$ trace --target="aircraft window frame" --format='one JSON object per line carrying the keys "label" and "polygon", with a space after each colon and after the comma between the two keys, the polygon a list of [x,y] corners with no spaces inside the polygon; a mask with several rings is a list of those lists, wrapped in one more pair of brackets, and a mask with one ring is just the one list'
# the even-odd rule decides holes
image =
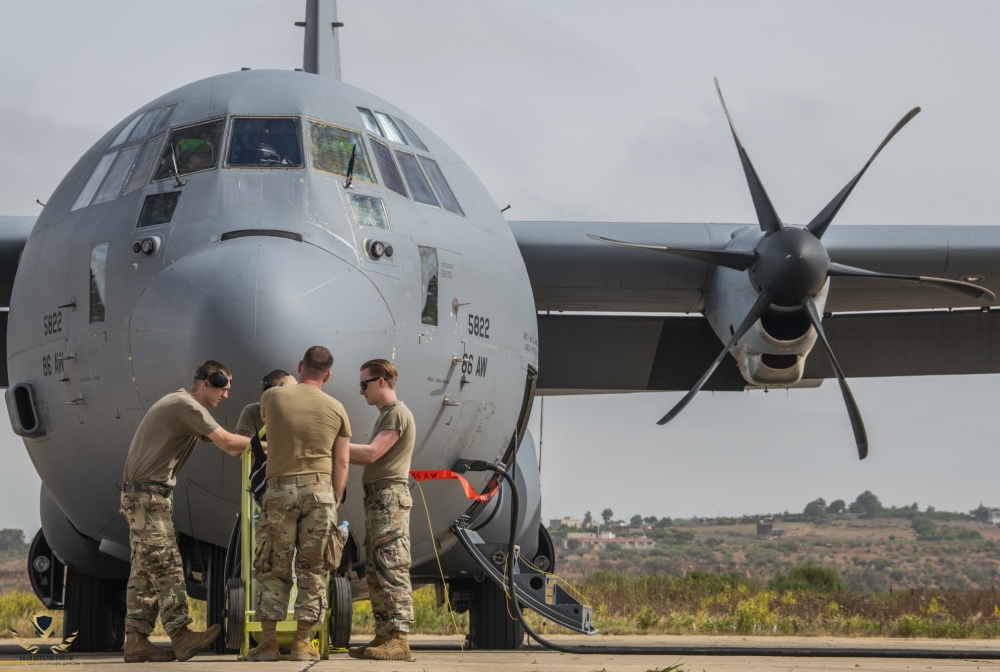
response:
{"label": "aircraft window frame", "polygon": [[171,192],[150,194],[145,197],[136,225],[136,229],[171,223],[182,191],[172,191]]}
{"label": "aircraft window frame", "polygon": [[[409,198],[405,184],[392,155],[392,151],[386,143],[380,141],[369,135],[368,137],[372,144],[373,154],[382,177],[382,184],[395,193],[399,194],[405,198]],[[394,184],[398,184],[398,188],[394,188]],[[391,168],[391,171],[387,171],[386,167]],[[384,153],[378,151],[384,149]]]}
{"label": "aircraft window frame", "polygon": [[162,131],[168,128],[170,119],[174,110],[178,105],[175,103],[162,108],[147,133],[148,136],[153,136]]}
{"label": "aircraft window frame", "polygon": [[373,112],[384,132],[384,137],[388,140],[401,145],[406,145],[408,144],[402,132],[388,114],[381,112],[375,111]]}
{"label": "aircraft window frame", "polygon": [[408,125],[405,121],[397,117],[392,117],[392,120],[395,122],[411,145],[416,147],[425,152],[429,152],[428,149],[414,131]]}
{"label": "aircraft window frame", "polygon": [[90,274],[89,320],[91,324],[106,321],[106,271],[109,242],[104,242],[92,246],[89,270]]}
{"label": "aircraft window frame", "polygon": [[99,188],[95,193],[91,201],[91,205],[113,200],[119,196],[126,181],[131,172],[141,145],[136,144],[119,150],[118,155],[112,164]]}
{"label": "aircraft window frame", "polygon": [[357,109],[361,115],[365,127],[369,132],[374,133],[384,138],[384,134],[371,110],[367,108],[357,107]]}
{"label": "aircraft window frame", "polygon": [[141,119],[136,125],[128,137],[128,141],[134,141],[146,137],[153,123],[160,112],[160,108],[155,108],[144,113]]}
{"label": "aircraft window frame", "polygon": [[[157,182],[175,178],[170,149],[178,135],[184,132],[201,127],[210,127],[218,123],[218,128],[215,136],[216,142],[212,149],[213,161],[209,164],[194,170],[178,170],[180,176],[189,175],[218,169],[220,165],[221,148],[225,146],[226,117],[221,116],[171,129],[159,159],[159,164],[154,172],[151,182]],[[178,168],[181,168],[182,157],[177,155]],[[177,138],[177,144],[185,140],[198,138]]]}
{"label": "aircraft window frame", "polygon": [[138,112],[116,137],[109,147],[112,148],[117,146],[125,142],[128,136],[143,115],[144,114]]}
{"label": "aircraft window frame", "polygon": [[[301,119],[297,116],[275,115],[237,115],[231,117],[229,121],[229,130],[224,168],[270,169],[274,168],[287,169],[298,169],[305,168],[305,159],[303,147]],[[235,142],[238,136],[243,138],[243,134],[237,127],[237,123],[245,121],[264,121],[262,120],[283,121],[292,121],[295,126],[295,133],[287,137],[294,137],[298,154],[298,163],[244,163],[232,162],[232,156],[236,146]],[[276,155],[280,156],[275,146],[270,146]],[[281,160],[288,160],[287,157]]]}
{"label": "aircraft window frame", "polygon": [[149,175],[160,155],[160,147],[166,134],[162,132],[149,139],[141,146],[142,150],[139,155],[130,174],[126,180],[122,194],[126,195],[143,186],[149,181]]}
{"label": "aircraft window frame", "polygon": [[355,192],[348,192],[348,199],[355,222],[358,226],[374,228],[391,231],[391,229],[383,198]]}
{"label": "aircraft window frame", "polygon": [[420,155],[416,155],[427,176],[428,176],[438,196],[443,208],[454,214],[464,217],[466,216],[462,208],[439,166],[436,160]]}
{"label": "aircraft window frame", "polygon": [[421,324],[433,326],[438,326],[439,280],[439,273],[440,265],[438,259],[438,252],[436,248],[418,245],[418,251],[421,263]]}
{"label": "aircraft window frame", "polygon": [[437,208],[442,208],[431,185],[424,174],[414,153],[396,149],[394,152],[413,199],[417,203]]}
{"label": "aircraft window frame", "polygon": [[114,150],[102,156],[94,170],[88,179],[71,209],[73,211],[83,208],[89,205],[107,174],[114,160],[118,154],[118,150]]}
{"label": "aircraft window frame", "polygon": [[[358,148],[358,155],[355,160],[355,164],[352,179],[371,184],[378,184],[361,132],[348,128],[312,119],[306,118],[308,129],[309,150],[311,157],[312,168],[317,171],[346,178],[350,155],[347,154],[343,164],[343,172],[337,172],[336,170],[320,167],[318,160],[326,156],[327,151],[331,154],[336,150],[317,151],[317,139],[312,132],[315,127],[319,130],[328,129],[332,132],[341,132],[346,134]],[[323,159],[323,165],[330,165]],[[338,142],[334,138],[331,142]]]}

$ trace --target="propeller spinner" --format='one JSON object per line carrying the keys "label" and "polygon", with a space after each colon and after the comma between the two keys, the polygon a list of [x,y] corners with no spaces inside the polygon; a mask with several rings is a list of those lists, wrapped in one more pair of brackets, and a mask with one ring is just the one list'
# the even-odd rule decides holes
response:
{"label": "propeller spinner", "polygon": [[805,228],[787,227],[783,225],[760,180],[737,133],[715,77],[715,86],[738,150],[763,236],[758,241],[752,252],[729,250],[701,250],[637,244],[586,234],[592,238],[609,243],[643,248],[689,258],[711,264],[746,272],[759,297],[721,352],[694,386],[657,424],[665,424],[678,415],[706,383],[729,351],[772,306],[801,306],[817,334],[837,377],[852,426],[860,460],[868,455],[868,441],[860,412],[823,329],[820,315],[814,300],[830,276],[850,276],[902,280],[937,286],[989,304],[997,298],[989,290],[964,282],[940,278],[886,274],[832,262],[821,239],[834,218],[862,176],[887,143],[921,110],[914,107],[896,124],[858,173]]}

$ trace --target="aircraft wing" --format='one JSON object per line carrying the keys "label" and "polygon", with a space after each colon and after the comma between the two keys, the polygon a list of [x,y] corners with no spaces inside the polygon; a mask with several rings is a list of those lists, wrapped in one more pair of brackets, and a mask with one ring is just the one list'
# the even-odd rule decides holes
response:
{"label": "aircraft wing", "polygon": [[[722,249],[734,233],[746,225],[549,222],[510,222],[531,279],[539,319],[540,371],[538,386],[540,394],[689,389],[719,352],[720,342],[702,315],[709,265],[644,249],[611,245],[587,238],[586,233],[644,244],[704,249]],[[985,309],[957,294],[914,283],[835,277],[832,282],[823,325],[847,377],[1000,373],[1000,311]],[[843,226],[831,228],[823,239],[833,262],[889,273],[974,281],[1000,295],[1000,227],[954,226]],[[746,386],[733,358],[727,356],[704,390],[742,390]],[[816,348],[807,360],[803,384],[834,376],[824,353]],[[616,313],[681,313],[667,316],[621,315]]]}
{"label": "aircraft wing", "polygon": [[0,360],[0,386],[4,387],[8,386],[6,350],[7,322],[8,313],[6,309],[10,304],[12,289],[21,253],[27,240],[29,234],[37,218],[33,216],[0,216],[0,309],[0,344],[4,355]]}

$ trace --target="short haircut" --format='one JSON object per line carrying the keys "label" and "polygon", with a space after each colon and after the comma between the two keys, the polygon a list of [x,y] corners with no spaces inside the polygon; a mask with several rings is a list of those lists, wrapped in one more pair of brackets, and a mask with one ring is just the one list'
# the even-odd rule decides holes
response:
{"label": "short haircut", "polygon": [[302,360],[303,372],[306,376],[312,379],[321,379],[331,369],[334,362],[333,356],[329,349],[322,346],[311,346],[305,353]]}
{"label": "short haircut", "polygon": [[361,366],[360,370],[369,370],[373,376],[383,378],[390,389],[395,389],[399,371],[390,361],[383,359],[374,359],[366,362]]}
{"label": "short haircut", "polygon": [[266,375],[265,378],[270,381],[271,385],[275,385],[280,382],[291,374],[283,370],[279,369],[275,369]]}
{"label": "short haircut", "polygon": [[197,376],[197,371],[204,371],[209,375],[214,372],[223,372],[228,378],[232,379],[232,375],[229,369],[221,363],[215,360],[206,360],[197,369],[196,374]]}

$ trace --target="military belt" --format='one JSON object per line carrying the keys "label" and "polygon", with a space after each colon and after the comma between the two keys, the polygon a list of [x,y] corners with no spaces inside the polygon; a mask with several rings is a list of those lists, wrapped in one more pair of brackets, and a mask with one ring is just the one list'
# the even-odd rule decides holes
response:
{"label": "military belt", "polygon": [[332,483],[332,478],[330,473],[311,473],[309,474],[303,474],[272,477],[267,479],[267,487],[287,485],[304,485],[312,483]]}
{"label": "military belt", "polygon": [[381,490],[389,488],[395,485],[401,485],[406,486],[406,482],[385,479],[383,480],[379,480],[369,484],[365,484],[363,485],[365,497]]}
{"label": "military belt", "polygon": [[147,492],[165,497],[171,497],[172,491],[170,487],[161,484],[149,482],[124,482],[122,485],[122,492]]}

